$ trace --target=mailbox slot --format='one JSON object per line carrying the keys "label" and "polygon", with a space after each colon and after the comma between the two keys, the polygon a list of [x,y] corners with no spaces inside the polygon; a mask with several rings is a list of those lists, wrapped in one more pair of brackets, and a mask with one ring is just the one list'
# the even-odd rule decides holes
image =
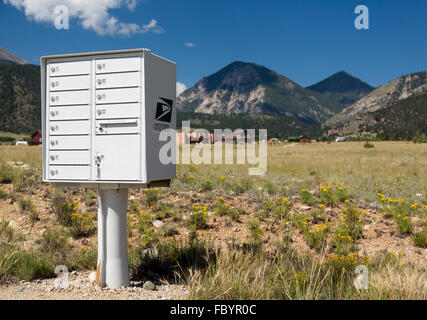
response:
{"label": "mailbox slot", "polygon": [[51,92],[49,96],[49,102],[50,106],[73,105],[88,105],[90,101],[90,94],[89,90],[86,90],[82,91],[71,91],[55,92]]}
{"label": "mailbox slot", "polygon": [[54,165],[89,165],[90,163],[90,155],[89,151],[53,151],[49,152],[49,164]]}
{"label": "mailbox slot", "polygon": [[125,88],[123,89],[116,89],[96,90],[96,104],[103,104],[124,103],[135,103],[140,101],[140,88]]}
{"label": "mailbox slot", "polygon": [[107,73],[126,72],[139,71],[141,68],[141,61],[140,57],[127,57],[125,58],[101,59],[96,60],[95,66],[96,68],[96,73],[99,74]]}
{"label": "mailbox slot", "polygon": [[49,166],[48,171],[48,175],[51,180],[90,180],[90,174],[91,166]]}
{"label": "mailbox slot", "polygon": [[132,87],[136,87],[140,86],[140,82],[141,74],[138,72],[134,72],[130,73],[122,73],[108,74],[96,75],[96,89],[117,88]]}
{"label": "mailbox slot", "polygon": [[51,151],[54,150],[89,150],[90,148],[90,140],[89,136],[52,136],[49,140],[49,144],[48,146]]}
{"label": "mailbox slot", "polygon": [[55,135],[88,135],[90,130],[90,122],[88,121],[50,121],[49,128],[50,135],[54,136]]}
{"label": "mailbox slot", "polygon": [[135,118],[139,118],[139,103],[133,103],[131,104],[121,104],[99,105],[96,108],[96,119],[116,119]]}
{"label": "mailbox slot", "polygon": [[55,77],[51,78],[48,83],[48,85],[50,92],[70,90],[88,90],[90,87],[90,76],[88,75],[84,75],[82,76],[57,77]]}
{"label": "mailbox slot", "polygon": [[132,134],[139,133],[139,128],[138,123],[139,123],[137,119],[131,119],[127,120],[100,120],[96,122],[96,134],[99,135],[124,134]]}
{"label": "mailbox slot", "polygon": [[51,107],[49,110],[49,118],[51,121],[66,120],[89,120],[90,118],[90,110],[89,106],[78,106],[74,107]]}
{"label": "mailbox slot", "polygon": [[89,61],[71,61],[73,62],[69,62],[51,63],[47,66],[50,77],[62,76],[71,75],[80,75],[89,74],[91,69],[91,62]]}

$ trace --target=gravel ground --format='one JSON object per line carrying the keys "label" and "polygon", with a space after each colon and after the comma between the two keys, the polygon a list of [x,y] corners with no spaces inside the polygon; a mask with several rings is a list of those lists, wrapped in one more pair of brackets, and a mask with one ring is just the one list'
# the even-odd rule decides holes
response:
{"label": "gravel ground", "polygon": [[96,284],[89,281],[89,276],[90,272],[78,273],[74,272],[69,275],[68,288],[64,289],[55,289],[55,279],[39,280],[28,282],[23,281],[12,283],[7,283],[0,285],[0,300],[179,300],[186,299],[188,292],[186,286],[155,282],[156,286],[155,290],[143,289],[144,282],[131,282],[131,287],[118,289],[100,288]]}

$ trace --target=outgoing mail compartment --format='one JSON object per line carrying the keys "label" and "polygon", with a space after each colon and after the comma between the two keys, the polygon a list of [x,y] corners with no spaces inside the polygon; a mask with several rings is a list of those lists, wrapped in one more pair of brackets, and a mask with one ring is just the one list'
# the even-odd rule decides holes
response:
{"label": "outgoing mail compartment", "polygon": [[91,166],[49,166],[48,173],[49,179],[54,180],[90,180],[90,174]]}
{"label": "outgoing mail compartment", "polygon": [[49,164],[52,165],[89,165],[90,163],[90,152],[88,151],[50,151],[49,154]]}
{"label": "outgoing mail compartment", "polygon": [[50,121],[48,130],[49,128],[50,135],[88,135],[90,131],[90,122],[88,121]]}
{"label": "outgoing mail compartment", "polygon": [[82,91],[72,91],[56,92],[52,92],[50,93],[49,102],[50,106],[71,105],[88,105],[90,101],[90,94],[89,90],[86,90]]}
{"label": "outgoing mail compartment", "polygon": [[72,106],[68,107],[51,107],[49,110],[49,116],[51,121],[56,120],[89,120],[90,118],[90,107],[88,106]]}
{"label": "outgoing mail compartment", "polygon": [[107,135],[128,134],[134,134],[139,133],[139,119],[122,119],[120,120],[100,120],[96,121],[96,135]]}
{"label": "outgoing mail compartment", "polygon": [[118,89],[96,90],[96,104],[102,104],[123,103],[132,103],[140,101],[140,92],[141,92],[140,88],[127,88],[123,89]]}
{"label": "outgoing mail compartment", "polygon": [[88,136],[51,136],[49,139],[49,148],[51,151],[56,150],[89,150],[90,148],[90,137]]}
{"label": "outgoing mail compartment", "polygon": [[96,109],[96,119],[106,119],[135,118],[139,118],[140,113],[139,112],[139,103],[132,103],[130,104],[122,104],[102,105],[98,105]]}
{"label": "outgoing mail compartment", "polygon": [[53,62],[47,65],[48,73],[51,77],[57,76],[76,75],[90,74],[91,68],[91,61],[74,61],[70,62],[66,62],[54,63]]}
{"label": "outgoing mail compartment", "polygon": [[96,88],[99,89],[111,88],[134,87],[138,87],[140,84],[141,74],[138,72],[134,72],[130,73],[107,74],[97,75],[96,78]]}
{"label": "outgoing mail compartment", "polygon": [[141,71],[141,57],[127,57],[125,58],[101,59],[96,60],[96,74],[109,73],[122,72]]}
{"label": "outgoing mail compartment", "polygon": [[58,91],[71,90],[88,90],[90,87],[90,76],[88,75],[83,75],[81,76],[56,77],[50,79],[48,84],[50,92]]}

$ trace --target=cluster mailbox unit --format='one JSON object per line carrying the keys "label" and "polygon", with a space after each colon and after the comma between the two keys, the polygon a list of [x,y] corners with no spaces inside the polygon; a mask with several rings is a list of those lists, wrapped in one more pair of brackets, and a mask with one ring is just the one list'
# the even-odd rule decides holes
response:
{"label": "cluster mailbox unit", "polygon": [[127,257],[127,233],[126,222],[128,189],[133,188],[157,186],[167,186],[176,175],[176,164],[163,164],[159,158],[160,150],[166,142],[160,142],[159,137],[161,131],[165,129],[176,129],[176,67],[175,63],[155,55],[146,49],[73,54],[41,57],[42,111],[43,149],[43,181],[71,187],[90,187],[98,189],[98,259],[97,280],[100,285],[115,288],[129,285],[129,275]]}

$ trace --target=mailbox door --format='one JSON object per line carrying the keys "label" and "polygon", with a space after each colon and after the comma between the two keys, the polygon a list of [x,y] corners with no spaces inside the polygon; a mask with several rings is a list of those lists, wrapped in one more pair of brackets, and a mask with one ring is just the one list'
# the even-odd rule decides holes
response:
{"label": "mailbox door", "polygon": [[121,72],[126,72],[139,71],[141,67],[141,61],[140,57],[127,57],[123,58],[101,59],[96,59],[96,74],[110,73]]}
{"label": "mailbox door", "polygon": [[105,181],[138,181],[140,178],[140,135],[97,135],[95,141],[95,158],[98,158],[98,163],[95,163],[94,167],[96,180]]}

